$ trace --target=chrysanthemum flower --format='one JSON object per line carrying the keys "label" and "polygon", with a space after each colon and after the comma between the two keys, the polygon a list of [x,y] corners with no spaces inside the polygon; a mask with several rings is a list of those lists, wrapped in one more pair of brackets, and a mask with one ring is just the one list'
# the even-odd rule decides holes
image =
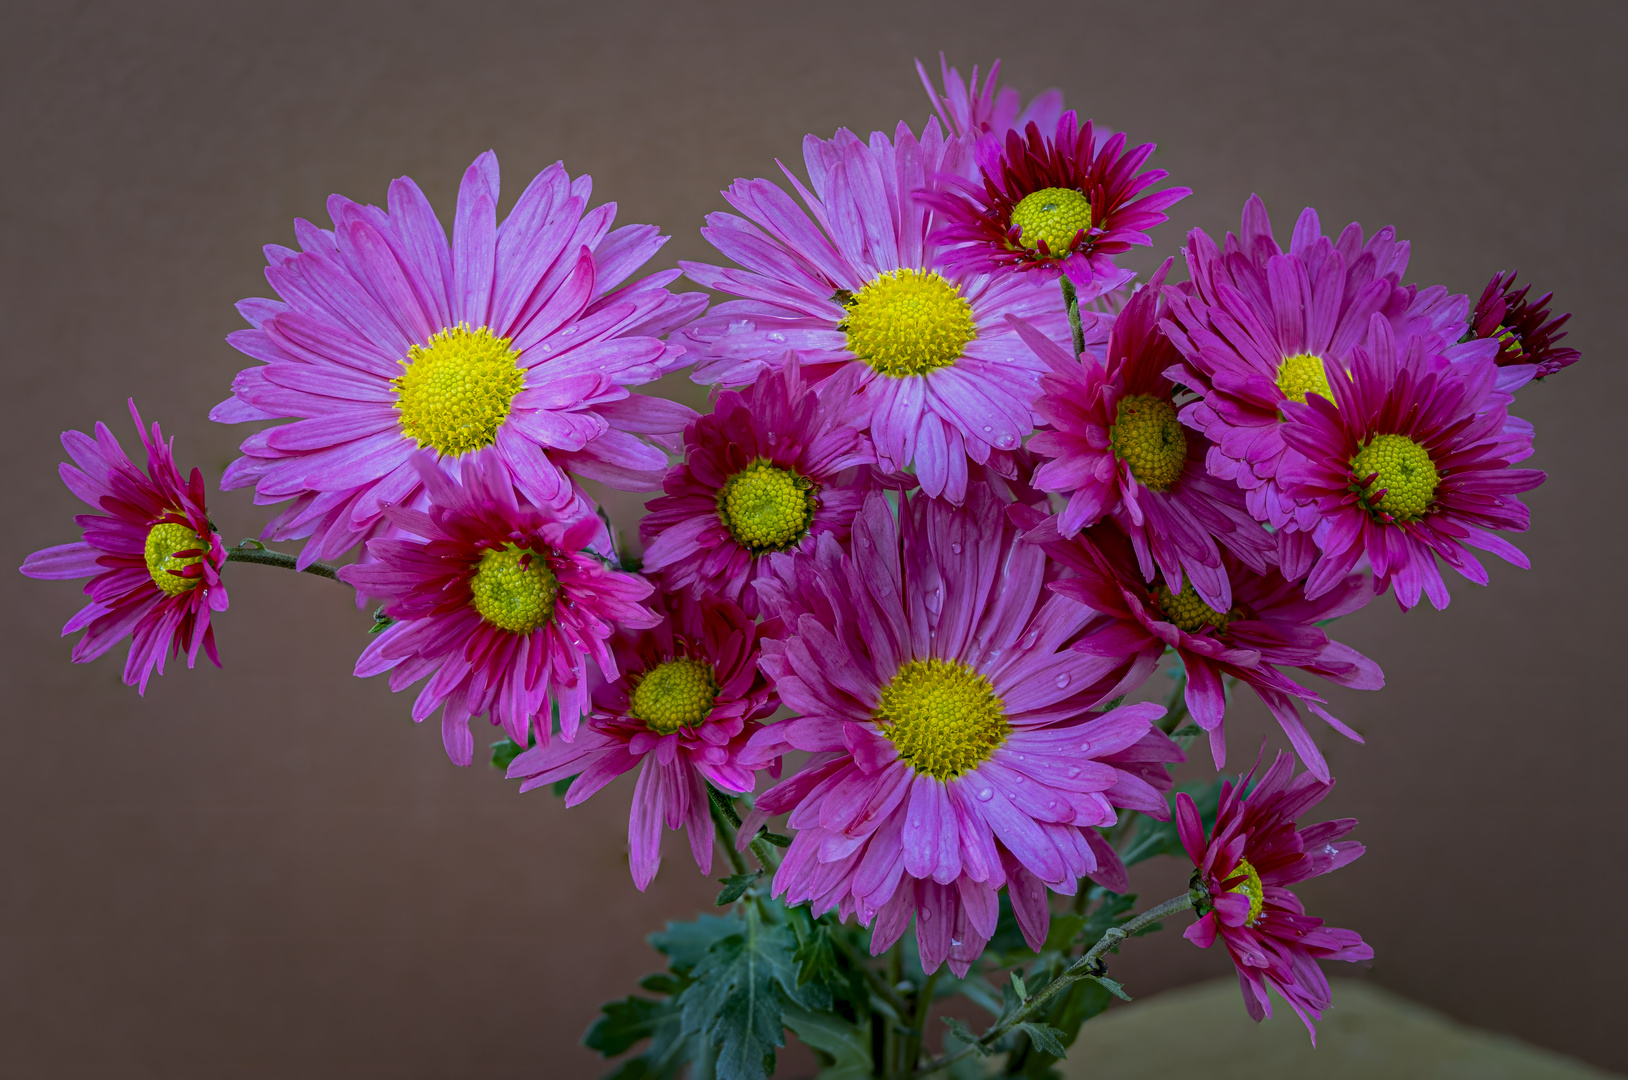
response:
{"label": "chrysanthemum flower", "polygon": [[[773,558],[757,588],[785,625],[781,637],[764,642],[762,665],[796,718],[765,726],[750,742],[746,764],[799,749],[815,754],[803,771],[758,797],[749,829],[764,817],[789,811],[795,838],[774,880],[774,893],[874,925],[871,948],[879,953],[899,938],[915,915],[923,965],[965,972],[994,931],[999,887],[1007,885],[1027,939],[1038,947],[1047,927],[1046,888],[1072,894],[1080,877],[1093,876],[1123,887],[1123,866],[1094,828],[1114,822],[1119,806],[1166,815],[1159,787],[1144,780],[1144,760],[1180,761],[1179,749],[1149,724],[1163,710],[1143,703],[1100,715],[1087,710],[1121,687],[1122,659],[1085,656],[1069,646],[1099,616],[1065,597],[1046,594],[1047,562],[1039,547],[1019,543],[995,496],[981,483],[970,489],[964,508],[918,495],[904,499],[897,521],[882,494],[871,494],[855,521],[850,555],[826,535],[811,555]],[[1121,753],[1137,763],[1115,767]]]}
{"label": "chrysanthemum flower", "polygon": [[1026,104],[1015,89],[1008,87],[997,90],[1000,61],[992,63],[983,84],[979,87],[979,68],[974,66],[969,80],[964,81],[957,70],[949,66],[942,51],[940,57],[942,93],[934,85],[922,63],[917,59],[916,68],[935,111],[943,124],[957,137],[975,139],[990,132],[1000,136],[1010,130],[1023,131],[1031,121],[1044,131],[1054,130],[1063,110],[1063,95],[1057,88],[1046,90]]}
{"label": "chrysanthemum flower", "polygon": [[584,213],[592,186],[588,176],[572,180],[559,163],[537,175],[503,223],[497,223],[498,160],[488,151],[466,171],[459,194],[451,245],[420,189],[407,177],[392,183],[388,211],[332,196],[333,231],[296,221],[301,252],[270,245],[266,277],[283,300],[245,300],[238,308],[255,328],[231,334],[231,344],[265,365],[243,371],[211,417],[222,422],[297,419],[251,436],[221,482],[226,489],[253,484],[258,503],[294,500],[266,528],[275,539],[310,537],[300,560],[336,557],[381,528],[383,503],[423,506],[423,484],[409,461],[419,449],[432,449],[447,464],[489,446],[511,482],[533,505],[562,507],[577,497],[570,476],[590,477],[624,489],[653,490],[667,464],[665,453],[646,438],[671,446],[693,412],[671,401],[630,395],[627,387],[647,383],[677,365],[682,350],[658,339],[705,307],[704,295],[668,292],[677,270],[621,284],[665,242],[652,226],[628,226],[609,233],[614,203]]}
{"label": "chrysanthemum flower", "polygon": [[602,526],[590,512],[569,519],[550,507],[537,507],[517,496],[503,462],[492,452],[476,452],[459,461],[455,477],[423,453],[412,460],[429,494],[429,511],[385,504],[382,512],[406,538],[376,538],[367,545],[372,561],[341,568],[340,578],[364,595],[382,600],[385,614],[397,621],[366,647],[354,670],[360,678],[390,670],[393,692],[433,675],[418,696],[411,715],[419,723],[442,707],[442,736],[449,756],[456,764],[469,765],[474,749],[469,719],[486,713],[518,744],[550,741],[550,699],[557,705],[563,736],[569,741],[590,704],[590,660],[612,681],[620,669],[607,641],[616,629],[652,627],[660,618],[640,603],[654,590],[644,578],[614,570],[584,549]]}
{"label": "chrysanthemum flower", "polygon": [[1167,219],[1162,211],[1191,193],[1180,186],[1145,195],[1147,189],[1168,175],[1164,170],[1139,171],[1155,148],[1147,143],[1127,151],[1122,132],[1098,146],[1091,120],[1080,126],[1076,113],[1070,109],[1049,129],[1030,122],[1022,132],[995,133],[975,144],[978,178],[970,181],[941,169],[937,189],[922,200],[939,211],[929,241],[944,245],[943,263],[964,273],[992,273],[1006,278],[1011,270],[1033,270],[1046,280],[1063,275],[1078,288],[1081,301],[1093,299],[1123,284],[1131,275],[1114,267],[1112,256],[1152,242],[1146,231]]}
{"label": "chrysanthemum flower", "polygon": [[1177,796],[1176,816],[1180,840],[1196,867],[1192,886],[1200,901],[1201,917],[1183,935],[1202,948],[1209,948],[1219,936],[1235,964],[1248,1013],[1257,1021],[1272,1015],[1268,987],[1282,995],[1307,1026],[1315,1046],[1315,1021],[1331,1002],[1331,990],[1317,960],[1359,961],[1373,958],[1373,951],[1355,931],[1331,927],[1308,915],[1290,886],[1349,864],[1365,852],[1362,843],[1339,840],[1358,824],[1355,819],[1339,819],[1297,829],[1295,820],[1327,796],[1332,784],[1304,773],[1294,778],[1291,757],[1280,754],[1252,791],[1247,777],[1223,785],[1214,831],[1207,837],[1194,801],[1184,793]]}
{"label": "chrysanthemum flower", "polygon": [[1416,605],[1422,592],[1438,610],[1450,601],[1435,556],[1478,585],[1488,582],[1486,570],[1468,549],[1487,550],[1524,569],[1530,563],[1514,545],[1489,530],[1525,531],[1530,514],[1516,496],[1543,483],[1543,471],[1509,467],[1531,453],[1530,435],[1510,428],[1496,388],[1496,366],[1490,361],[1457,364],[1427,351],[1425,339],[1396,340],[1383,317],[1375,315],[1367,344],[1353,350],[1347,378],[1332,381],[1333,400],[1317,395],[1286,407],[1285,442],[1297,452],[1280,475],[1291,496],[1311,501],[1319,521],[1313,537],[1322,554],[1306,582],[1306,595],[1314,598],[1336,587],[1366,554],[1381,593],[1394,582],[1396,598],[1404,609]]}
{"label": "chrysanthemum flower", "polygon": [[621,632],[611,641],[620,674],[594,689],[592,712],[574,741],[533,747],[514,759],[507,776],[524,779],[521,791],[576,776],[566,795],[566,806],[578,805],[624,772],[640,766],[629,822],[630,871],[637,889],[644,890],[659,869],[662,826],[686,829],[692,854],[703,874],[711,871],[713,830],[708,807],[707,782],[731,794],[751,791],[755,772],[739,764],[741,753],[760,720],[774,711],[779,703],[758,667],[760,626],[738,606],[725,600],[694,601],[671,595],[659,598],[666,618],[652,629]]}
{"label": "chrysanthemum flower", "polygon": [[1562,328],[1570,317],[1569,312],[1550,318],[1552,292],[1528,301],[1529,284],[1516,290],[1516,271],[1494,273],[1476,305],[1465,337],[1496,340],[1498,347],[1496,362],[1500,367],[1530,367],[1539,380],[1580,360],[1580,352],[1557,344],[1567,334]]}
{"label": "chrysanthemum flower", "polygon": [[712,214],[702,234],[743,270],[681,262],[686,274],[699,283],[742,298],[717,305],[682,335],[699,357],[695,381],[744,386],[792,349],[814,384],[840,374],[856,426],[871,433],[881,467],[894,472],[914,463],[918,480],[929,494],[961,501],[967,488],[968,459],[1010,471],[1009,455],[1033,429],[1032,404],[1042,366],[1005,322],[1008,314],[1024,317],[1054,336],[1067,332],[1059,295],[1021,276],[957,272],[942,265],[940,248],[926,239],[932,214],[916,193],[935,172],[955,170],[966,152],[960,140],[943,138],[936,120],[930,120],[919,140],[901,123],[892,142],[877,132],[868,146],[844,128],[830,142],[809,137],[803,146],[810,187],[786,173],[809,209],[807,213],[769,180],[739,180],[723,194],[743,216]]}
{"label": "chrysanthemum flower", "polygon": [[828,402],[820,391],[807,388],[797,361],[789,357],[783,366],[764,373],[746,392],[724,391],[717,396],[713,411],[692,421],[685,430],[685,461],[671,469],[663,483],[664,495],[650,501],[640,524],[644,571],[660,574],[668,589],[687,591],[692,597],[715,596],[739,603],[751,616],[758,613],[758,598],[750,584],[763,570],[765,556],[774,552],[811,550],[818,536],[830,532],[841,543],[872,479],[866,465],[875,460],[871,444],[844,415],[844,402]]}
{"label": "chrysanthemum flower", "polygon": [[1297,700],[1348,738],[1362,741],[1357,734],[1325,710],[1326,699],[1284,675],[1282,668],[1296,668],[1353,689],[1380,689],[1384,675],[1372,661],[1323,633],[1318,623],[1360,609],[1373,597],[1373,583],[1366,575],[1348,574],[1314,600],[1305,599],[1299,583],[1287,580],[1276,570],[1257,575],[1224,551],[1222,564],[1232,585],[1232,606],[1224,611],[1210,607],[1188,584],[1175,591],[1162,579],[1146,585],[1128,539],[1108,520],[1070,540],[1060,537],[1056,519],[1029,507],[1012,507],[1008,515],[1026,530],[1023,537],[1075,572],[1048,587],[1102,613],[1102,621],[1073,647],[1080,652],[1152,670],[1168,647],[1178,653],[1186,671],[1185,704],[1195,723],[1208,733],[1216,768],[1226,764],[1224,677],[1231,676],[1252,687],[1278,721],[1301,760],[1319,777],[1327,780],[1330,770],[1298,713]]}
{"label": "chrysanthemum flower", "polygon": [[75,522],[83,531],[82,541],[44,549],[27,556],[20,572],[38,579],[90,578],[83,590],[92,600],[63,626],[63,635],[89,628],[72,652],[73,662],[87,662],[102,655],[127,636],[132,638],[122,681],[143,693],[153,671],[163,674],[167,655],[186,654],[188,668],[193,667],[200,648],[219,667],[210,614],[228,609],[228,595],[219,574],[227,553],[207,516],[203,478],[196,467],[184,481],[156,422],[147,430],[132,399],[127,405],[148,459],[145,473],[134,465],[104,423],[96,423],[95,438],[78,431],[64,432],[60,440],[75,465],[61,464],[58,472],[70,491],[101,514],[76,515]]}
{"label": "chrysanthemum flower", "polygon": [[1037,411],[1049,427],[1033,436],[1027,448],[1049,460],[1033,474],[1036,488],[1070,495],[1057,526],[1068,537],[1110,515],[1131,539],[1145,581],[1159,575],[1178,593],[1190,580],[1200,598],[1213,609],[1226,610],[1232,606],[1231,588],[1223,568],[1219,542],[1259,575],[1270,570],[1277,543],[1249,514],[1238,486],[1209,477],[1204,464],[1206,441],[1179,423],[1173,383],[1163,373],[1181,359],[1158,325],[1166,312],[1160,292],[1170,262],[1165,263],[1146,287],[1139,288],[1114,322],[1104,362],[1088,354],[1076,358],[1029,326],[1018,324],[1026,342],[1052,369],[1042,379]]}

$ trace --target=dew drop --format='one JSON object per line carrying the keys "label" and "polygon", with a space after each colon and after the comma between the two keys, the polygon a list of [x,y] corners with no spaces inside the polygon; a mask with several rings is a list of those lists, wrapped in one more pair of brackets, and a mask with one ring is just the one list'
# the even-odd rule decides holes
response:
{"label": "dew drop", "polygon": [[978,790],[976,794],[977,798],[981,801],[987,802],[992,799],[993,793],[991,788],[986,787]]}
{"label": "dew drop", "polygon": [[952,936],[951,941],[952,948],[958,948],[962,946],[963,942],[959,939],[953,938]]}
{"label": "dew drop", "polygon": [[963,546],[959,543],[952,543],[951,548],[952,553],[959,556],[963,550]]}
{"label": "dew drop", "polygon": [[1331,844],[1325,844],[1323,851],[1324,854],[1332,857],[1338,855],[1338,850]]}
{"label": "dew drop", "polygon": [[1087,741],[1083,741],[1080,745],[1079,748],[1081,752],[1087,752],[1091,750],[1092,746],[1091,742]]}
{"label": "dew drop", "polygon": [[766,440],[769,445],[773,446],[777,444],[778,438],[777,432],[772,431],[766,432]]}
{"label": "dew drop", "polygon": [[1067,673],[1056,676],[1055,683],[1058,688],[1064,688],[1070,683],[1070,677]]}
{"label": "dew drop", "polygon": [[1005,449],[1009,449],[1015,444],[1016,440],[1011,434],[1002,434],[996,440],[996,445],[1001,448]]}
{"label": "dew drop", "polygon": [[1032,648],[1035,644],[1038,638],[1039,629],[1031,629],[1018,643],[1019,648],[1025,650]]}
{"label": "dew drop", "polygon": [[1067,771],[1067,776],[1070,778],[1076,778],[1081,774],[1082,770],[1079,766],[1070,766]]}
{"label": "dew drop", "polygon": [[918,917],[920,921],[925,922],[931,921],[933,914],[932,909],[924,907],[918,911]]}
{"label": "dew drop", "polygon": [[986,433],[992,431],[993,429],[991,425],[984,425],[983,429]]}
{"label": "dew drop", "polygon": [[786,339],[784,334],[776,332],[771,332],[766,335],[769,341],[777,343],[784,343]]}

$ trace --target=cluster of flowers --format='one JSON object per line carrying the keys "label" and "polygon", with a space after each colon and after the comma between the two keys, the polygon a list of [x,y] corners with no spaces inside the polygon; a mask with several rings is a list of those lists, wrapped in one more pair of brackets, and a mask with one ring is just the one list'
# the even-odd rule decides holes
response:
{"label": "cluster of flowers", "polygon": [[[794,838],[772,884],[776,895],[870,925],[878,953],[914,924],[924,966],[966,972],[994,931],[1002,888],[1032,946],[1046,938],[1049,893],[1072,894],[1088,879],[1123,893],[1127,870],[1102,832],[1128,810],[1168,819],[1176,720],[1152,703],[1114,706],[1173,652],[1185,673],[1185,709],[1223,768],[1228,680],[1251,687],[1280,723],[1294,754],[1226,792],[1208,837],[1190,799],[1177,799],[1178,826],[1205,900],[1189,938],[1230,948],[1257,1019],[1275,987],[1310,1024],[1329,1000],[1315,960],[1371,957],[1360,937],[1305,915],[1288,885],[1355,859],[1349,821],[1295,826],[1333,781],[1301,710],[1356,739],[1294,670],[1363,690],[1382,686],[1380,669],[1322,628],[1389,589],[1403,608],[1449,602],[1439,563],[1484,584],[1475,548],[1526,565],[1499,530],[1525,530],[1532,429],[1508,412],[1520,387],[1575,361],[1546,305],[1498,274],[1472,310],[1467,297],[1404,283],[1408,244],[1352,225],[1331,240],[1308,208],[1283,249],[1258,198],[1221,245],[1196,229],[1184,249],[1187,281],[1169,282],[1170,261],[1140,287],[1116,263],[1187,193],[1145,166],[1153,149],[1080,121],[1055,92],[1030,102],[945,68],[924,129],[804,140],[805,178],[738,180],[701,232],[733,266],[683,263],[683,275],[734,300],[671,291],[680,269],[629,280],[666,240],[650,225],[612,229],[614,203],[588,209],[591,183],[555,165],[536,177],[500,223],[498,161],[485,153],[464,174],[449,237],[411,179],[393,182],[386,209],[332,197],[332,229],[296,222],[299,249],[266,248],[273,299],[247,299],[233,345],[254,360],[211,416],[220,422],[281,421],[249,437],[221,482],[283,507],[264,537],[305,542],[298,566],[361,551],[338,575],[392,618],[355,665],[399,690],[424,680],[412,716],[440,715],[447,755],[463,766],[474,758],[470,719],[485,716],[523,748],[509,769],[528,789],[570,778],[569,805],[638,768],[629,828],[630,872],[642,890],[658,870],[663,827],[684,829],[703,872],[714,856],[708,789],[745,795],[796,751],[799,768],[757,795],[741,841],[782,813]],[[125,678],[143,686],[169,650],[215,654],[209,616],[227,608],[219,571],[231,556],[207,518],[200,474],[184,484],[155,424],[144,476],[102,427],[67,434],[63,480],[101,515],[81,518],[84,541],[36,553],[22,569],[35,577],[91,577],[76,661],[134,635]],[[659,492],[641,523],[642,574],[623,563],[583,481]],[[715,392],[707,415],[633,389],[684,367]]]}

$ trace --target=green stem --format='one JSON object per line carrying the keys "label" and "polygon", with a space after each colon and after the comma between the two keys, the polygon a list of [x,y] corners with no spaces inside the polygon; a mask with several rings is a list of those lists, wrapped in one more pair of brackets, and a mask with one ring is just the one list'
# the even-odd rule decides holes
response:
{"label": "green stem", "polygon": [[[263,547],[246,547],[242,545],[259,542],[253,541],[243,541],[237,546],[226,549],[227,562],[239,562],[278,567],[293,570],[300,570],[295,556]],[[314,562],[303,568],[302,572],[338,581],[338,567],[322,562]]]}
{"label": "green stem", "polygon": [[898,993],[895,986],[887,982],[871,963],[871,958],[856,952],[840,931],[841,926],[833,926],[829,938],[848,960],[853,967],[862,972],[874,993],[884,1001],[900,1019],[910,1014],[905,1002]]}
{"label": "green stem", "polygon": [[914,1033],[907,1038],[904,1059],[906,1076],[913,1075],[913,1071],[920,1060],[929,1009],[932,1003],[935,986],[943,970],[943,966],[928,975],[917,996],[911,1022]]}
{"label": "green stem", "polygon": [[[735,807],[733,798],[708,783],[707,787],[709,800],[714,817],[721,813],[735,831],[739,830],[742,824],[742,820]],[[775,853],[771,844],[758,835],[750,843],[750,847],[757,860],[765,871],[772,875],[779,866],[779,857]]]}
{"label": "green stem", "polygon": [[1060,281],[1072,337],[1073,351],[1076,358],[1082,354],[1085,348],[1082,322],[1076,288],[1068,277],[1062,276]]}
{"label": "green stem", "polygon": [[1187,682],[1185,667],[1175,680],[1175,684],[1165,703],[1166,714],[1158,723],[1159,728],[1167,735],[1175,731],[1188,716],[1185,694]]}
{"label": "green stem", "polygon": [[[731,827],[723,808],[720,795],[709,784],[709,811],[716,828],[718,837],[736,874],[743,874],[747,872],[745,861],[735,845],[735,830]],[[739,819],[736,818],[734,824],[739,825]]]}

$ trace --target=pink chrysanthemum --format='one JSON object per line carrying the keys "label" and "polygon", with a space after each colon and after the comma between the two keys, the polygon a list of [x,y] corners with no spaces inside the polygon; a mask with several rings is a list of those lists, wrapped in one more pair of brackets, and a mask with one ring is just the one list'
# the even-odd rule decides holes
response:
{"label": "pink chrysanthemum", "polygon": [[92,600],[63,626],[63,635],[88,628],[71,653],[74,662],[87,662],[100,656],[126,637],[132,637],[122,681],[143,693],[154,669],[162,676],[167,656],[186,654],[188,668],[193,667],[200,648],[219,667],[210,614],[228,609],[228,595],[218,572],[226,560],[225,550],[207,515],[203,477],[196,467],[184,482],[157,422],[147,430],[132,399],[127,405],[148,459],[145,473],[134,465],[104,423],[96,423],[94,439],[79,431],[64,432],[60,440],[75,464],[61,463],[58,474],[72,493],[102,514],[76,515],[75,522],[83,531],[83,540],[38,551],[27,557],[20,572],[42,580],[90,577],[83,590]]}
{"label": "pink chrysanthemum", "polygon": [[388,211],[332,196],[333,231],[296,221],[302,252],[269,245],[266,277],[283,300],[246,299],[238,308],[255,328],[231,334],[231,344],[265,365],[244,370],[211,418],[225,422],[297,419],[251,436],[221,482],[226,489],[254,484],[258,503],[294,501],[266,526],[270,539],[310,538],[300,559],[334,558],[382,528],[382,504],[423,505],[424,487],[409,459],[421,448],[433,449],[450,468],[457,459],[489,445],[511,483],[534,505],[562,507],[576,498],[571,476],[590,477],[627,490],[653,490],[667,465],[665,452],[645,439],[671,447],[693,412],[669,400],[632,396],[626,387],[648,383],[678,364],[682,350],[658,339],[705,307],[704,295],[669,293],[676,270],[621,284],[665,242],[652,226],[635,225],[608,232],[616,207],[608,203],[584,214],[592,180],[570,178],[559,163],[538,174],[501,225],[497,219],[498,160],[488,151],[466,171],[459,193],[451,245],[420,189],[407,177],[392,183]]}
{"label": "pink chrysanthemum", "polygon": [[871,949],[878,954],[899,938],[915,915],[923,966],[965,972],[994,931],[999,888],[1007,885],[1025,938],[1038,948],[1049,922],[1045,889],[1074,893],[1079,877],[1094,877],[1123,890],[1124,867],[1095,829],[1115,821],[1118,806],[1166,817],[1160,785],[1147,782],[1146,763],[1181,760],[1179,749],[1149,725],[1161,708],[1134,704],[1104,715],[1087,710],[1133,684],[1119,682],[1122,658],[1089,657],[1069,647],[1100,616],[1064,597],[1046,594],[1047,561],[1039,547],[1019,543],[998,499],[979,483],[961,508],[919,495],[904,499],[897,521],[882,494],[870,495],[855,522],[850,555],[827,535],[810,556],[776,557],[757,587],[785,624],[781,637],[765,642],[762,666],[798,717],[766,726],[751,740],[746,763],[798,750],[814,753],[803,771],[760,796],[748,825],[788,810],[795,838],[773,882],[776,894],[873,925]]}
{"label": "pink chrysanthemum", "polygon": [[1321,919],[1308,916],[1290,886],[1345,866],[1365,853],[1362,843],[1339,840],[1358,824],[1355,819],[1339,819],[1297,829],[1295,820],[1327,796],[1333,784],[1304,773],[1294,778],[1291,757],[1280,754],[1252,791],[1247,776],[1223,785],[1215,827],[1207,838],[1195,803],[1184,793],[1177,796],[1176,816],[1181,843],[1197,868],[1192,882],[1202,916],[1183,935],[1203,949],[1211,947],[1219,936],[1234,962],[1249,1015],[1257,1021],[1272,1015],[1268,987],[1280,993],[1305,1023],[1315,1046],[1316,1032],[1313,1023],[1331,1003],[1331,990],[1317,960],[1361,961],[1373,958],[1373,949],[1354,931],[1326,926]]}
{"label": "pink chrysanthemum", "polygon": [[1526,299],[1531,285],[1515,288],[1516,272],[1497,272],[1487,284],[1470,318],[1467,338],[1496,340],[1498,347],[1496,362],[1501,368],[1530,368],[1540,380],[1581,359],[1576,349],[1556,344],[1567,334],[1562,328],[1570,317],[1569,312],[1550,318],[1551,292],[1532,300]]}
{"label": "pink chrysanthemum", "polygon": [[1297,700],[1348,738],[1363,740],[1326,710],[1324,698],[1286,676],[1280,668],[1293,667],[1353,689],[1379,689],[1384,677],[1374,662],[1324,634],[1318,623],[1362,608],[1373,596],[1373,583],[1366,575],[1348,574],[1312,601],[1276,570],[1258,575],[1224,552],[1222,565],[1232,585],[1233,606],[1221,612],[1209,606],[1188,586],[1176,591],[1162,580],[1146,585],[1128,539],[1108,520],[1068,541],[1058,533],[1057,520],[1029,507],[1013,507],[1008,514],[1025,529],[1024,539],[1040,546],[1074,574],[1050,584],[1050,588],[1102,613],[1102,621],[1073,647],[1082,653],[1136,665],[1138,683],[1169,647],[1179,655],[1186,673],[1185,704],[1195,723],[1208,733],[1216,768],[1226,763],[1224,678],[1230,676],[1252,687],[1275,717],[1302,761],[1321,779],[1329,778],[1328,767],[1297,711]]}
{"label": "pink chrysanthemum", "polygon": [[811,550],[818,536],[829,533],[846,543],[850,524],[872,479],[867,464],[875,460],[870,442],[843,414],[843,402],[828,402],[826,394],[806,387],[798,362],[789,356],[783,366],[764,373],[746,392],[722,391],[712,412],[693,420],[685,430],[685,461],[671,469],[663,483],[664,495],[650,501],[640,527],[646,573],[659,573],[668,589],[687,591],[692,597],[715,596],[739,603],[750,615],[758,615],[758,597],[750,585],[764,569],[764,556],[774,552]]}
{"label": "pink chrysanthemum", "polygon": [[616,629],[651,627],[660,619],[641,603],[654,589],[644,578],[614,570],[584,549],[602,527],[590,512],[569,519],[550,507],[537,507],[518,497],[501,460],[491,452],[467,454],[454,477],[424,453],[413,459],[429,495],[429,511],[385,504],[381,512],[404,537],[369,540],[370,562],[344,567],[339,576],[362,594],[382,600],[385,614],[396,621],[361,654],[354,673],[362,678],[390,670],[393,692],[433,675],[416,700],[411,715],[419,723],[442,707],[442,734],[447,753],[456,764],[469,765],[474,749],[469,719],[486,713],[518,744],[550,741],[550,699],[556,704],[564,737],[571,740],[590,701],[590,659],[608,679],[616,679],[619,667],[607,641]]}
{"label": "pink chrysanthemum", "polygon": [[1146,231],[1167,219],[1163,211],[1191,192],[1180,186],[1145,195],[1147,189],[1168,175],[1164,170],[1139,171],[1155,148],[1152,143],[1125,150],[1126,136],[1118,133],[1099,145],[1091,120],[1082,127],[1072,109],[1047,129],[1032,122],[1022,131],[993,132],[974,147],[979,175],[970,181],[943,169],[936,179],[940,187],[922,200],[939,211],[929,240],[945,246],[944,263],[965,273],[991,273],[1005,278],[1013,270],[1037,271],[1046,280],[1062,274],[1077,287],[1081,301],[1096,298],[1125,283],[1132,274],[1114,267],[1113,256],[1152,242]]}
{"label": "pink chrysanthemum", "polygon": [[1010,454],[1033,429],[1032,405],[1042,367],[1006,322],[1008,314],[1027,318],[1053,336],[1066,333],[1061,297],[1020,276],[957,272],[943,266],[940,248],[927,237],[933,214],[916,194],[934,173],[958,168],[966,152],[960,140],[943,138],[936,120],[930,120],[919,140],[901,123],[892,142],[877,132],[868,146],[844,128],[830,142],[809,137],[803,145],[810,187],[786,174],[808,208],[806,212],[769,180],[739,180],[723,194],[742,215],[710,214],[704,236],[743,270],[681,262],[693,281],[744,298],[721,303],[682,335],[699,357],[694,380],[736,386],[749,383],[791,349],[805,366],[811,384],[839,376],[857,427],[870,432],[882,468],[896,472],[913,463],[924,491],[960,502],[967,488],[968,460],[1010,472]]}
{"label": "pink chrysanthemum", "polygon": [[1212,478],[1204,468],[1206,441],[1185,429],[1178,419],[1174,385],[1163,372],[1181,359],[1158,326],[1165,313],[1160,290],[1170,265],[1168,261],[1146,287],[1139,288],[1113,323],[1104,363],[1088,353],[1077,359],[1032,328],[1019,325],[1026,341],[1050,366],[1036,408],[1049,427],[1033,436],[1027,448],[1049,460],[1034,473],[1034,484],[1041,490],[1071,495],[1057,526],[1068,537],[1110,515],[1132,541],[1143,577],[1151,583],[1158,574],[1178,593],[1189,580],[1207,606],[1226,611],[1233,603],[1218,541],[1259,575],[1270,570],[1277,543],[1249,514],[1238,486]]}
{"label": "pink chrysanthemum", "polygon": [[713,833],[706,784],[731,793],[749,792],[756,774],[738,760],[759,721],[778,708],[778,701],[758,667],[760,626],[738,606],[728,601],[694,601],[669,595],[660,599],[667,618],[652,629],[620,632],[612,642],[620,675],[601,684],[593,693],[593,711],[574,741],[533,747],[513,760],[507,776],[524,780],[521,791],[576,776],[566,795],[566,806],[578,805],[624,772],[640,766],[629,822],[630,871],[637,889],[644,890],[659,869],[662,826],[686,829],[692,854],[703,874],[711,871]]}
{"label": "pink chrysanthemum", "polygon": [[963,81],[957,69],[949,67],[942,51],[940,57],[942,93],[934,85],[922,63],[917,59],[916,69],[934,109],[941,121],[955,136],[975,139],[989,132],[1001,136],[1009,130],[1022,131],[1031,121],[1044,131],[1054,130],[1063,110],[1062,92],[1055,88],[1044,91],[1026,104],[1015,89],[1008,87],[997,90],[1000,61],[992,63],[983,84],[979,87],[979,68],[974,66],[969,80]]}
{"label": "pink chrysanthemum", "polygon": [[1498,368],[1489,358],[1477,363],[1455,363],[1426,351],[1427,340],[1415,337],[1399,343],[1382,317],[1375,315],[1366,345],[1353,350],[1347,378],[1332,380],[1333,401],[1319,395],[1285,406],[1284,441],[1297,452],[1280,475],[1290,495],[1311,502],[1319,519],[1313,537],[1322,554],[1306,582],[1306,595],[1314,598],[1336,587],[1364,556],[1369,559],[1380,593],[1394,583],[1396,598],[1405,610],[1417,604],[1422,592],[1439,611],[1450,598],[1435,556],[1473,582],[1486,585],[1487,571],[1468,549],[1486,550],[1523,569],[1530,565],[1519,549],[1489,529],[1526,530],[1530,514],[1516,496],[1543,483],[1543,471],[1510,467],[1532,453],[1529,433],[1510,425],[1496,385]]}

